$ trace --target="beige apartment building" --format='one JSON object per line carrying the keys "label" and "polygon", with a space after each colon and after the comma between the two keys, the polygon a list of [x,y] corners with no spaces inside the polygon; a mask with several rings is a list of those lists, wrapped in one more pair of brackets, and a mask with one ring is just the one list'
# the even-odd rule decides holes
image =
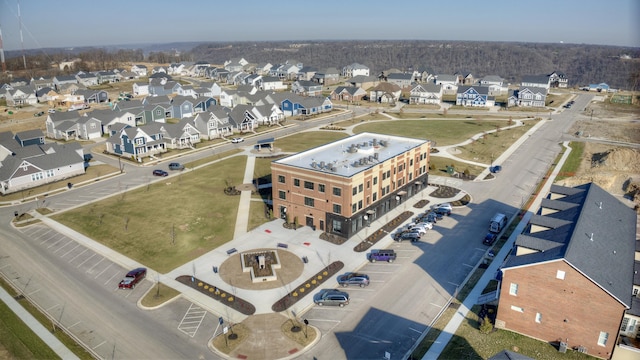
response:
{"label": "beige apartment building", "polygon": [[348,239],[375,220],[406,201],[427,186],[428,180],[430,141],[426,140],[372,133],[363,133],[330,143],[274,161],[271,163],[273,206],[275,216]]}

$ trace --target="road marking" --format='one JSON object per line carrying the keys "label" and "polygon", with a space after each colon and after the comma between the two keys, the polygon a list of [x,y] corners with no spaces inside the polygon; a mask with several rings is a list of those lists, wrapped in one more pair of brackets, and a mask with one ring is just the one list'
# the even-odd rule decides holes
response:
{"label": "road marking", "polygon": [[69,241],[57,249],[53,251],[54,254],[66,247],[68,245],[74,242],[73,240],[69,239]]}
{"label": "road marking", "polygon": [[409,327],[408,328],[408,329],[420,334],[422,334],[422,331],[420,331],[416,329]]}
{"label": "road marking", "polygon": [[30,296],[34,294],[39,292],[41,289],[39,288],[37,289],[32,292],[28,294]]}
{"label": "road marking", "polygon": [[93,348],[94,350],[100,346],[106,343],[106,341],[104,341],[100,343],[94,347]]}
{"label": "road marking", "polygon": [[[60,257],[64,257],[69,254],[73,251],[78,247],[80,246],[80,244],[76,244],[76,246],[71,249],[63,255]],[[86,252],[86,249],[85,250]]]}
{"label": "road marking", "polygon": [[88,273],[92,272],[93,268],[94,268],[104,260],[106,259],[103,256],[101,259],[85,272]]}
{"label": "road marking", "polygon": [[70,329],[75,326],[81,323],[81,321],[79,321],[69,326],[67,326],[67,329]]}
{"label": "road marking", "polygon": [[430,305],[440,308],[442,308],[442,305],[437,304],[433,303],[430,303]]}
{"label": "road marking", "polygon": [[460,285],[455,283],[450,282],[446,282],[457,287],[458,286]]}
{"label": "road marking", "polygon": [[93,253],[91,256],[86,259],[81,263],[78,266],[77,264],[77,268],[81,266],[96,255],[96,253]]}
{"label": "road marking", "polygon": [[96,275],[95,279],[96,279],[101,275],[114,264],[112,263],[110,263],[106,268],[97,275]]}
{"label": "road marking", "polygon": [[55,304],[49,308],[46,309],[47,313],[48,312],[53,309],[61,305],[57,304]]}
{"label": "road marking", "polygon": [[88,248],[85,248],[84,251],[81,252],[75,256],[71,259],[69,260],[69,264],[70,263],[76,259],[87,251],[88,251]]}
{"label": "road marking", "polygon": [[178,326],[178,329],[189,336],[193,338],[201,325],[207,313],[207,311],[199,307],[192,303]]}
{"label": "road marking", "polygon": [[471,265],[464,263],[461,265],[466,266],[472,268],[475,266],[473,265]]}
{"label": "road marking", "polygon": [[309,322],[331,322],[340,323],[340,320],[325,319],[319,318],[317,319],[308,319]]}
{"label": "road marking", "polygon": [[47,249],[48,249],[56,245],[65,238],[63,237],[59,239],[59,240],[52,244],[47,247]]}
{"label": "road marking", "polygon": [[479,248],[475,248],[476,251],[486,252],[486,249]]}
{"label": "road marking", "polygon": [[107,285],[107,283],[111,282],[112,279],[118,275],[118,273],[114,273],[104,284],[105,285]]}

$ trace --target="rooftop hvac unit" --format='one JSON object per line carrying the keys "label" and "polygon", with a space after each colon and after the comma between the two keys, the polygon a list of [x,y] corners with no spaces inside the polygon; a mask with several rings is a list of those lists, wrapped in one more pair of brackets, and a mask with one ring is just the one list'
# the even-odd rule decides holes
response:
{"label": "rooftop hvac unit", "polygon": [[378,141],[375,137],[372,141],[373,146],[378,146]]}
{"label": "rooftop hvac unit", "polygon": [[325,162],[323,161],[320,162],[320,166],[321,170],[323,168],[325,168]]}
{"label": "rooftop hvac unit", "polygon": [[355,144],[351,144],[348,149],[347,151],[350,153],[355,153],[357,152],[357,148],[356,148]]}
{"label": "rooftop hvac unit", "polygon": [[386,147],[387,145],[387,141],[385,140],[380,140],[380,145]]}
{"label": "rooftop hvac unit", "polygon": [[581,353],[585,353],[586,355],[587,351],[587,348],[583,346],[578,346],[577,349],[577,351]]}
{"label": "rooftop hvac unit", "polygon": [[317,168],[317,164],[314,160],[314,163],[313,161],[311,165],[312,167],[313,168]]}
{"label": "rooftop hvac unit", "polygon": [[362,142],[362,147],[365,147],[369,144],[367,142]]}
{"label": "rooftop hvac unit", "polygon": [[372,156],[371,154],[368,158],[369,162],[373,162],[374,160],[373,154]]}
{"label": "rooftop hvac unit", "polygon": [[373,158],[374,156],[374,159],[378,160],[379,156],[379,154],[378,153],[374,153]]}
{"label": "rooftop hvac unit", "polygon": [[359,161],[359,165],[364,165],[364,158],[361,158],[357,161]]}

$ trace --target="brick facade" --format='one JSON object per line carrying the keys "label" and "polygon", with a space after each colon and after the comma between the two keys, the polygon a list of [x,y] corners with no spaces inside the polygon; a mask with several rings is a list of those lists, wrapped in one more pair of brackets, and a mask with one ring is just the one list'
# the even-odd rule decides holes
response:
{"label": "brick facade", "polygon": [[[569,348],[585,347],[590,355],[602,358],[610,358],[615,345],[621,321],[625,311],[625,306],[563,260],[556,260],[526,266],[509,268],[504,271],[501,287],[501,292],[496,321],[496,326],[548,342],[565,341]],[[609,333],[605,346],[597,345],[601,332]],[[517,284],[517,295],[511,295],[512,284]],[[564,279],[559,279],[558,271],[564,272]]]}

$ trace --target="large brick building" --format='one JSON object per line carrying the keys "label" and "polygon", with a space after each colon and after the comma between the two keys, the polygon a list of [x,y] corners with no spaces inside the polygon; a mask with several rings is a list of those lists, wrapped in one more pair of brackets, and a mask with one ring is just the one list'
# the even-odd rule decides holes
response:
{"label": "large brick building", "polygon": [[372,221],[388,212],[427,186],[430,144],[428,140],[416,139],[370,133],[362,133],[277,160],[271,163],[274,215],[292,222],[297,220],[299,224],[310,226],[334,235],[349,238],[365,227]]}
{"label": "large brick building", "polygon": [[631,307],[633,286],[636,225],[636,215],[634,211],[596,185],[591,183],[572,188],[553,185],[549,196],[543,200],[537,214],[533,215],[524,232],[518,236],[513,250],[503,266],[496,326],[552,343],[556,343],[562,348],[572,348],[600,358],[610,358],[612,354],[625,311]]}

